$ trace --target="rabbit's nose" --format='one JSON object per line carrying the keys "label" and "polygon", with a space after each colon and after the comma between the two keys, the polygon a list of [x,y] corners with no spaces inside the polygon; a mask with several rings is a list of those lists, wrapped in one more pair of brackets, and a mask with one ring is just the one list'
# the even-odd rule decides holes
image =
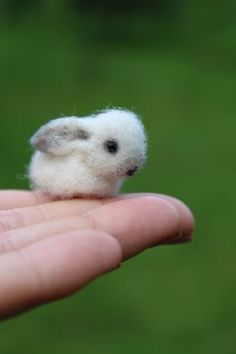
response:
{"label": "rabbit's nose", "polygon": [[138,170],[138,166],[136,166],[132,169],[129,169],[127,172],[127,176],[131,176]]}

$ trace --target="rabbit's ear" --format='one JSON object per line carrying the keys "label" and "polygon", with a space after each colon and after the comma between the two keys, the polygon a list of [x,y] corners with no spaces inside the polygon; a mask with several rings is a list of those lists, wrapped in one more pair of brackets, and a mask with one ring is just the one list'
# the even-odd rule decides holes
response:
{"label": "rabbit's ear", "polygon": [[79,140],[88,140],[89,136],[88,132],[84,128],[80,127],[79,119],[72,117],[70,118],[63,118],[54,120],[46,124],[39,129],[33,136],[30,141],[31,145],[37,150],[42,152],[60,156],[61,155],[66,155],[72,151],[74,147],[78,146]]}

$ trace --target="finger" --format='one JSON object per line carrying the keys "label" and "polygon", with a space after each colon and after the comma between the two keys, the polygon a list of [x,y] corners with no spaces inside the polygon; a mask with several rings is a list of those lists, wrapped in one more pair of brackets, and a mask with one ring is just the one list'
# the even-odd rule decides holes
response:
{"label": "finger", "polygon": [[98,276],[119,266],[122,259],[122,254],[120,245],[113,237],[105,233],[93,230],[88,231],[74,232],[41,241],[20,250],[3,255],[0,259],[0,282],[1,286],[0,299],[0,317],[5,318],[9,316],[20,312],[37,305],[67,296],[76,291]]}
{"label": "finger", "polygon": [[[23,247],[44,238],[52,237],[60,233],[64,233],[71,230],[86,229],[90,228],[112,234],[123,246],[125,256],[129,257],[134,255],[144,248],[158,244],[167,242],[174,237],[181,235],[182,239],[190,237],[190,229],[187,234],[185,230],[181,232],[182,217],[185,217],[182,212],[181,218],[177,209],[170,203],[158,197],[141,197],[139,198],[127,199],[121,200],[100,206],[100,207],[81,214],[76,217],[72,217],[41,224],[37,224],[3,233],[0,238],[0,252],[2,253]],[[185,214],[188,215],[188,210]]]}
{"label": "finger", "polygon": [[3,210],[15,208],[20,208],[28,206],[40,204],[48,202],[52,199],[51,198],[45,194],[39,192],[35,192],[20,190],[3,190],[1,191],[0,192],[0,210]]}
{"label": "finger", "polygon": [[[111,209],[110,207],[112,203],[103,205],[98,208],[86,212],[85,215],[88,216],[97,229],[101,229],[117,237],[122,246],[124,258],[128,258],[138,253],[144,248],[152,247],[154,245],[167,243],[171,239],[178,237],[182,242],[189,241],[194,227],[193,219],[189,210],[186,206],[181,205],[181,212],[179,212],[179,208],[171,202],[156,196],[147,196],[134,199],[128,199],[116,201]],[[188,223],[188,227],[181,228]],[[182,219],[188,219],[187,223]]]}
{"label": "finger", "polygon": [[44,239],[57,236],[64,233],[92,228],[87,217],[79,216],[77,217],[72,217],[64,218],[60,220],[53,220],[49,222],[31,225],[29,226],[11,230],[0,234],[0,254],[14,251]]}
{"label": "finger", "polygon": [[150,196],[157,197],[168,201],[175,206],[182,217],[181,219],[183,223],[182,228],[185,233],[191,232],[193,221],[193,216],[187,207],[182,203],[174,198],[152,194],[138,194],[134,195],[122,195],[115,198],[99,199],[76,199],[59,201],[33,206],[0,211],[0,231],[5,231],[18,228],[27,227],[25,226],[46,222],[55,219],[59,219],[74,216],[86,211],[107,203],[111,206],[111,203],[128,199],[136,199],[141,197]]}
{"label": "finger", "polygon": [[[76,202],[80,202],[84,205],[87,201],[94,202],[95,207],[101,199],[79,198],[68,200],[53,199],[51,196],[40,191],[36,191],[14,190],[0,190],[0,211],[3,211],[13,209],[17,209],[38,206],[36,205],[46,204],[46,212],[47,210],[47,204],[57,203],[55,204],[56,206],[58,202],[63,208],[63,205],[68,203],[68,201]],[[108,201],[113,198],[106,198]],[[31,208],[28,210],[32,210]]]}
{"label": "finger", "polygon": [[[55,206],[59,203],[63,208],[63,205],[68,203],[68,200],[56,200],[49,196],[49,195],[39,191],[35,191],[13,190],[2,190],[0,193],[0,213],[7,210],[10,216],[10,209],[16,209],[16,210],[29,207],[26,211],[28,214],[28,210],[30,211],[34,210],[31,208],[42,204],[46,204],[45,209],[46,214],[48,209],[48,204],[56,203]],[[75,202],[73,201],[79,202],[83,205],[87,204],[87,200],[88,201],[94,202],[95,207],[98,203],[99,205],[99,200],[86,198],[88,199],[81,198],[73,199],[70,201]]]}
{"label": "finger", "polygon": [[[46,204],[52,202],[56,202],[57,200],[52,198],[49,194],[44,193],[40,191],[15,190],[0,190],[0,210],[7,210],[11,209],[28,207],[37,205],[42,204]],[[77,198],[74,200],[85,200],[82,198]],[[111,199],[113,198],[109,198],[107,199]],[[66,202],[66,200],[63,201]]]}
{"label": "finger", "polygon": [[[181,201],[173,197],[162,195],[161,197],[167,201],[173,204],[178,210],[180,217],[180,221],[181,223],[180,228],[183,234],[183,238],[186,235],[191,235],[193,230],[195,227],[195,221],[192,213],[188,207]],[[182,238],[179,238],[177,241],[178,244],[179,242]]]}
{"label": "finger", "polygon": [[91,199],[74,199],[70,200],[64,200],[58,201],[32,206],[21,208],[17,208],[9,210],[4,210],[0,211],[0,232],[1,232],[18,228],[22,228],[30,225],[47,222],[53,220],[64,218],[77,215],[85,211],[96,207],[100,205],[105,201],[101,200]]}
{"label": "finger", "polygon": [[165,200],[175,206],[180,216],[180,220],[181,224],[180,228],[183,234],[183,237],[176,237],[176,240],[173,239],[171,243],[180,243],[183,238],[187,241],[187,235],[190,235],[189,240],[190,241],[193,230],[195,227],[195,221],[192,213],[190,209],[181,201],[173,197],[161,194],[149,193],[133,193],[131,194],[127,194],[122,196],[122,198],[136,198],[137,196],[141,197],[142,196],[151,196],[155,197],[155,196]]}

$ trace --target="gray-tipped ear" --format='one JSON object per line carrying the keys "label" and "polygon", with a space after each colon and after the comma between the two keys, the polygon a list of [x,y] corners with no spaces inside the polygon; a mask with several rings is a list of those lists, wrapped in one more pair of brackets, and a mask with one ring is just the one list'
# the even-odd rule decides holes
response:
{"label": "gray-tipped ear", "polygon": [[68,118],[61,118],[51,121],[43,126],[34,134],[30,140],[31,145],[37,150],[42,152],[60,156],[61,155],[65,155],[71,152],[74,147],[78,146],[79,140],[86,140],[89,138],[89,134],[84,128],[80,127],[79,119],[74,117]]}

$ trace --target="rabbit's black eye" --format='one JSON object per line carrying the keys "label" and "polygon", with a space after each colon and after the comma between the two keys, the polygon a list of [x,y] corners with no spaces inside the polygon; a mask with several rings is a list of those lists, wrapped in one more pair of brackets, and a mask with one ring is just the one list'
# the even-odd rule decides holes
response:
{"label": "rabbit's black eye", "polygon": [[117,153],[118,149],[118,143],[116,141],[112,140],[109,140],[104,143],[105,148],[109,153],[113,154]]}

